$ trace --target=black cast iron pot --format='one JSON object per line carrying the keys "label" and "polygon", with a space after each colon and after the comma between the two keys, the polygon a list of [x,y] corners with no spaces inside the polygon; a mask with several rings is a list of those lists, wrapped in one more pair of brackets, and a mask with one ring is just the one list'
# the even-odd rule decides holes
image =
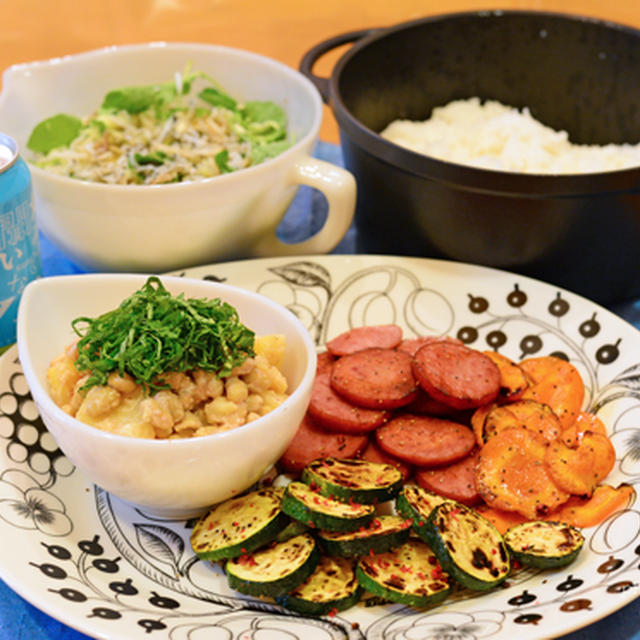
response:
{"label": "black cast iron pot", "polygon": [[[315,83],[337,119],[345,165],[355,175],[358,185],[356,216],[358,252],[446,258],[501,268],[540,278],[606,304],[640,294],[640,168],[601,173],[561,175],[528,175],[473,168],[438,160],[399,147],[377,134],[396,118],[427,120],[433,108],[454,100],[476,96],[520,108],[529,107],[534,118],[555,129],[568,131],[573,143],[636,143],[640,141],[640,30],[593,19],[554,13],[523,11],[489,11],[450,14],[426,18],[383,29],[342,34],[314,46],[302,59],[299,69]],[[348,42],[356,42],[338,61],[328,79],[313,74],[314,63],[327,52]]]}

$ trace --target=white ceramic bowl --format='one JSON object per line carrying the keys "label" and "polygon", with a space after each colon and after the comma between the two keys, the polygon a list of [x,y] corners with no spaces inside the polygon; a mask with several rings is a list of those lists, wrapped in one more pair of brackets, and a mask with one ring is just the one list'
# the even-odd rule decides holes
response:
{"label": "white ceramic bowl", "polygon": [[94,316],[114,308],[124,299],[142,286],[147,276],[131,274],[93,274],[46,278],[32,282],[24,289],[18,313],[18,347],[21,363],[35,403],[45,424],[66,456],[87,478],[113,494],[155,514],[174,517],[190,517],[201,512],[208,506],[226,499],[252,485],[279,457],[293,436],[307,408],[316,366],[315,346],[306,328],[289,310],[265,297],[250,291],[202,280],[164,276],[161,281],[172,294],[183,292],[189,298],[220,298],[236,307],[242,322],[258,334],[282,333],[287,337],[283,371],[289,383],[290,397],[273,411],[247,425],[219,434],[182,440],[147,440],[111,434],[85,424],[68,415],[53,402],[47,388],[46,371],[52,359],[75,339],[69,322],[79,316]]}
{"label": "white ceramic bowl", "polygon": [[[311,157],[322,118],[322,100],[312,83],[296,70],[263,56],[221,46],[177,43],[154,43],[106,48],[66,57],[12,66],[4,72],[0,106],[0,130],[14,138],[28,162],[27,138],[37,122],[61,112],[83,117],[95,111],[109,90],[125,86],[168,81],[191,60],[194,69],[207,72],[238,100],[272,100],[287,111],[289,130],[295,141],[291,148],[269,161],[244,170],[200,182],[162,185],[109,185],[84,182],[54,174],[30,165],[38,224],[47,237],[77,263],[91,270],[161,272],[224,259],[255,256],[322,253],[332,250],[343,237],[353,218],[356,190],[354,177],[342,168]],[[276,237],[276,229],[301,183],[319,189],[328,199],[329,209],[325,225],[314,237],[296,244],[284,244]]]}

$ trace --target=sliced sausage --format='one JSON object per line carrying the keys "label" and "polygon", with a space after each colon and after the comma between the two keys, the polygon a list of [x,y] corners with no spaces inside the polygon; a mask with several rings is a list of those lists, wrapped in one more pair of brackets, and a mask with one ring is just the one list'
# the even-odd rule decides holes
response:
{"label": "sliced sausage", "polygon": [[475,484],[475,468],[479,450],[476,448],[463,459],[445,467],[436,469],[425,469],[417,470],[415,474],[415,480],[418,485],[428,490],[436,493],[444,497],[449,498],[470,506],[478,503],[481,499]]}
{"label": "sliced sausage", "polygon": [[450,416],[458,412],[455,408],[431,397],[423,390],[420,387],[414,400],[403,409],[407,412],[434,416]]}
{"label": "sliced sausage", "polygon": [[371,438],[368,445],[361,454],[361,458],[368,461],[389,464],[395,466],[402,474],[403,481],[406,481],[410,476],[412,472],[412,467],[405,462],[391,455],[380,449],[373,438]]}
{"label": "sliced sausage", "polygon": [[459,339],[446,336],[420,336],[413,338],[407,338],[402,340],[397,349],[405,351],[413,356],[421,347],[434,342],[442,341],[451,342],[457,344],[463,344]]}
{"label": "sliced sausage", "polygon": [[404,413],[397,416],[376,430],[376,442],[384,451],[410,464],[422,467],[435,467],[447,465],[457,461],[468,455],[475,445],[474,433],[466,426],[452,421],[434,417]]}
{"label": "sliced sausage", "polygon": [[334,364],[331,375],[331,385],[336,392],[352,403],[362,407],[374,409],[391,409],[403,406],[411,402],[417,394],[417,384],[412,372],[412,357],[405,352],[392,349],[371,348],[341,357]]}
{"label": "sliced sausage", "polygon": [[310,416],[306,415],[299,427],[293,439],[279,460],[279,466],[285,471],[296,473],[301,472],[304,467],[317,458],[337,457],[342,458],[354,458],[368,445],[368,437],[364,435],[342,434],[325,431],[314,423]]}
{"label": "sliced sausage", "polygon": [[390,411],[369,409],[354,405],[343,398],[335,392],[331,386],[329,373],[317,373],[314,383],[308,410],[310,415],[318,425],[328,430],[347,433],[366,433],[385,423],[390,417]]}
{"label": "sliced sausage", "polygon": [[334,356],[327,351],[317,353],[317,358],[316,373],[329,373],[331,370],[336,359]]}
{"label": "sliced sausage", "polygon": [[385,348],[394,348],[402,341],[402,328],[394,324],[388,324],[386,325],[378,325],[357,327],[349,330],[335,337],[326,344],[327,350],[336,357],[347,355],[355,352],[374,347]]}
{"label": "sliced sausage", "polygon": [[465,409],[477,407],[488,403],[495,399],[500,391],[501,377],[497,365],[487,356],[481,352],[452,342],[438,341],[424,346],[417,351],[413,359],[413,372],[420,386],[431,396],[457,409]]}

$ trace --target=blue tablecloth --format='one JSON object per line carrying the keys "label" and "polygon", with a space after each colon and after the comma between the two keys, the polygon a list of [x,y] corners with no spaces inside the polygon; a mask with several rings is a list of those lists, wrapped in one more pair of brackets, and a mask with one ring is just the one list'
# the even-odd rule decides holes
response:
{"label": "blue tablecloth", "polygon": [[[73,630],[42,612],[23,599],[0,581],[0,640],[85,640],[89,637]],[[310,235],[321,226],[326,210],[324,198],[309,188],[303,187],[294,201],[279,230],[284,240],[298,240]],[[561,640],[599,640],[606,638],[613,640],[640,640],[640,599],[604,619],[582,630],[563,636]],[[41,236],[41,248],[44,276],[83,273],[82,269],[72,263],[45,238]],[[623,302],[610,309],[640,329],[640,300]],[[321,142],[316,149],[316,156],[337,164],[342,162],[339,147]],[[349,254],[355,252],[355,229],[351,228],[333,253]]]}

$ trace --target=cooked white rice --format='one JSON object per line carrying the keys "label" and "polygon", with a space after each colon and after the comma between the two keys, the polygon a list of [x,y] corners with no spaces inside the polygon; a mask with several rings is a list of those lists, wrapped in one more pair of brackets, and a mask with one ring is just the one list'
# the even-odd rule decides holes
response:
{"label": "cooked white rice", "polygon": [[434,109],[431,118],[423,122],[397,120],[389,124],[380,134],[385,138],[412,151],[455,163],[503,171],[545,174],[591,173],[640,166],[640,144],[578,145],[570,142],[567,132],[553,130],[534,119],[526,107],[522,111],[495,101],[481,102],[478,97],[465,100],[458,100]]}

